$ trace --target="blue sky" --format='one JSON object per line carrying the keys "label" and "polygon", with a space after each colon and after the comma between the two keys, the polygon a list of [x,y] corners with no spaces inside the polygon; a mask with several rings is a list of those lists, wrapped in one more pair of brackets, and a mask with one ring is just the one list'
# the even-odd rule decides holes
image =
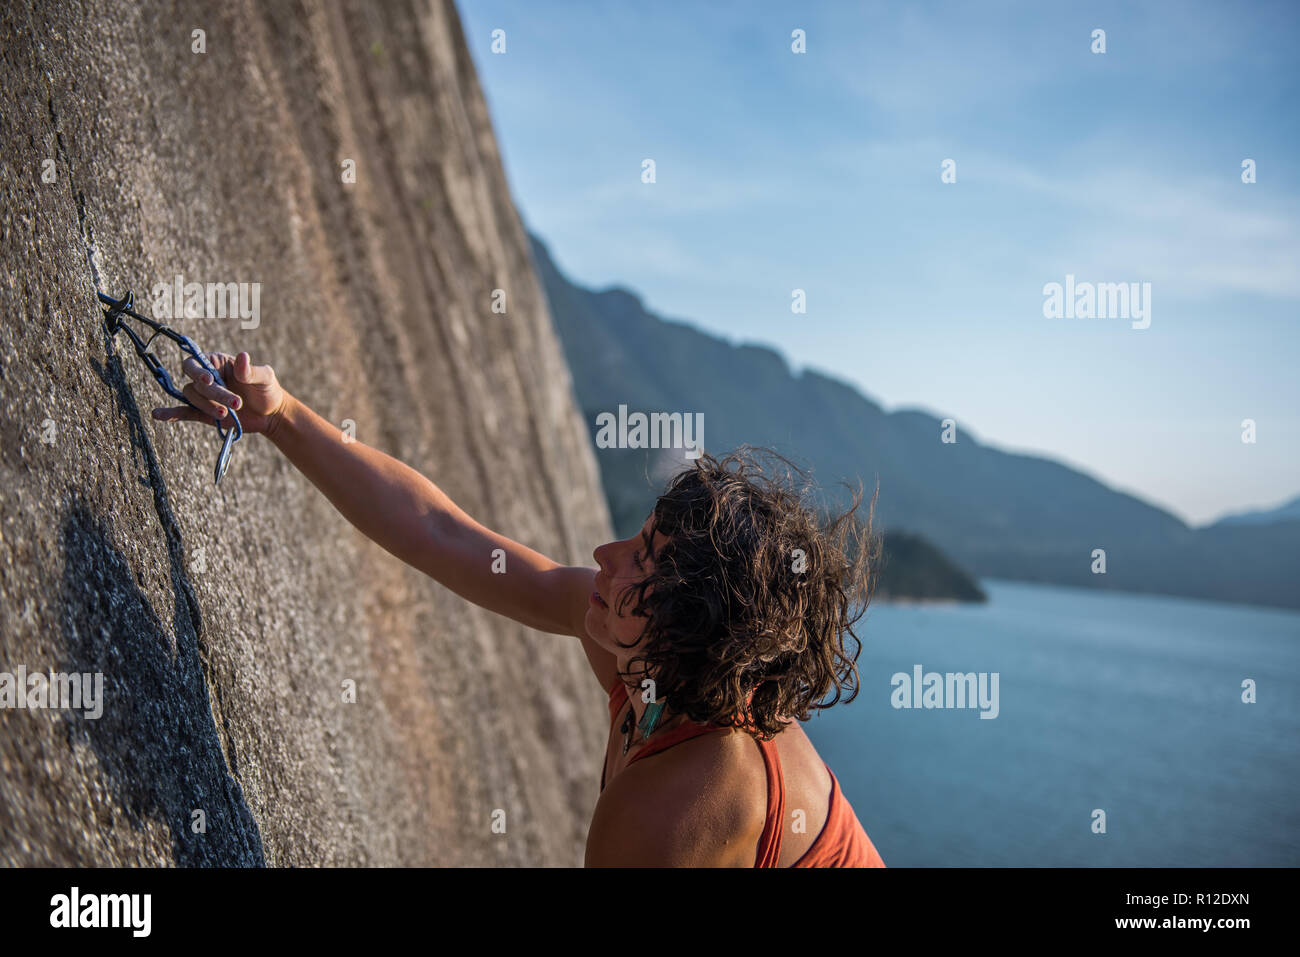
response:
{"label": "blue sky", "polygon": [[[519,212],[573,281],[595,288],[621,284],[641,294],[650,309],[733,339],[771,344],[797,367],[812,366],[845,378],[887,408],[919,408],[955,420],[978,439],[1000,447],[1048,454],[1198,524],[1244,507],[1271,506],[1300,493],[1300,67],[1300,4],[1097,3],[583,3],[458,0]],[[1046,319],[1042,287],[1068,275],[1091,282],[1151,282],[1151,325],[1138,331],[1125,319]],[[807,291],[807,314],[790,312],[795,288]],[[1257,422],[1257,443],[1240,441],[1245,418]],[[1241,183],[1241,162],[1256,162],[1257,183]],[[1089,50],[1096,27],[1106,30],[1106,53]],[[790,51],[795,28],[806,31],[807,53]],[[944,159],[956,161],[956,183],[939,180]],[[645,158],[656,163],[657,183],[640,182]],[[506,53],[490,52],[494,29],[505,30]]]}

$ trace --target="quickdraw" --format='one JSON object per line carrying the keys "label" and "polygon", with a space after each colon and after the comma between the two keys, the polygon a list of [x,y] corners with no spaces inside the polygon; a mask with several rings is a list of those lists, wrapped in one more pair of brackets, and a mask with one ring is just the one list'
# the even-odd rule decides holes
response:
{"label": "quickdraw", "polygon": [[[175,342],[183,352],[194,358],[206,372],[212,376],[214,382],[224,388],[225,384],[220,375],[193,340],[163,324],[147,318],[134,311],[133,294],[129,291],[122,300],[116,300],[101,292],[97,294],[100,301],[109,307],[105,313],[109,333],[115,336],[118,331],[124,331],[130,339],[136,352],[164,391],[197,411],[203,412],[176,386],[166,369],[159,360],[149,349],[155,338],[162,336]],[[220,421],[216,421],[216,428],[222,439],[222,445],[214,471],[214,483],[219,483],[226,471],[233,444],[243,436],[242,426],[234,410],[226,409],[230,424],[224,428]],[[144,324],[154,331],[147,340],[142,338],[129,326],[121,322],[125,316]]]}

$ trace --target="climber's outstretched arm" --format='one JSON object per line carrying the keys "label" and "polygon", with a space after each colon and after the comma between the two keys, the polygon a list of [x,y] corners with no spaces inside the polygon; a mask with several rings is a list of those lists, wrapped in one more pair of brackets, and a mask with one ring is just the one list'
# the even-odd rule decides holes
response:
{"label": "climber's outstretched arm", "polygon": [[238,410],[246,432],[263,432],[354,526],[395,556],[427,574],[470,601],[542,631],[587,637],[583,625],[594,580],[594,569],[563,566],[525,546],[480,525],[429,479],[392,457],[359,441],[343,441],[340,430],[282,389],[270,366],[253,366],[246,352],[236,357],[220,354],[208,356],[229,388],[217,387],[192,359],[184,367],[193,380],[182,391],[208,415],[184,407],[155,410],[155,419],[209,421],[225,415],[224,404]]}
{"label": "climber's outstretched arm", "polygon": [[354,526],[391,553],[474,603],[543,631],[572,635],[584,619],[595,570],[564,566],[480,524],[461,509],[431,480],[398,460],[359,441],[342,442],[340,429],[288,394],[283,407],[266,435]]}

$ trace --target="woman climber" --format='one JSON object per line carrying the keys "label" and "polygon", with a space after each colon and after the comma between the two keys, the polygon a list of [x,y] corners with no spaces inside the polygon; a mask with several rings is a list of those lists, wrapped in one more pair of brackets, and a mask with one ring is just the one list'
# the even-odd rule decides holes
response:
{"label": "woman climber", "polygon": [[[184,395],[195,405],[154,409],[155,420],[214,423],[236,409],[246,433],[262,433],[362,532],[399,558],[476,604],[541,631],[578,637],[597,680],[609,695],[610,723],[600,793],[588,834],[586,861],[590,866],[884,867],[829,767],[822,761],[798,722],[856,692],[856,622],[867,605],[875,551],[869,525],[856,521],[859,495],[846,513],[822,527],[795,486],[748,451],[718,459],[705,454],[674,477],[637,535],[595,548],[596,568],[564,566],[476,522],[424,475],[359,441],[340,442],[339,430],[282,388],[271,366],[255,366],[248,353],[207,356],[228,388],[222,388],[194,358],[186,359]],[[509,576],[493,574],[491,557],[497,548],[505,551]]]}

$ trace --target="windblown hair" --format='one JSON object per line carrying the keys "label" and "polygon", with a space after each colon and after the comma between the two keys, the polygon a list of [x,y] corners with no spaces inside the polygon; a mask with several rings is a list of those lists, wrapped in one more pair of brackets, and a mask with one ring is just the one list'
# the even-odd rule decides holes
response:
{"label": "windblown hair", "polygon": [[630,664],[634,680],[650,675],[671,709],[697,722],[742,727],[766,740],[783,729],[786,719],[808,720],[809,712],[857,697],[860,641],[854,627],[870,602],[880,542],[871,534],[874,494],[864,523],[857,518],[863,495],[859,486],[847,511],[822,523],[810,496],[814,488],[804,472],[775,452],[744,447],[720,459],[705,454],[674,477],[654,508],[651,525],[668,539],[653,555],[653,571],[623,595],[618,612],[647,617],[643,644]]}

